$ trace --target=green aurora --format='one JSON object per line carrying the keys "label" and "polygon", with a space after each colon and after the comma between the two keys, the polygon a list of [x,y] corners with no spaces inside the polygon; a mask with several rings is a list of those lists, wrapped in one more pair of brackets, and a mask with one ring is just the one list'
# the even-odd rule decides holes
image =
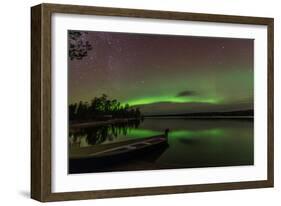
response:
{"label": "green aurora", "polygon": [[161,96],[159,97],[148,97],[140,99],[133,100],[129,100],[129,101],[123,103],[123,105],[125,104],[129,104],[130,106],[134,106],[150,104],[162,102],[173,103],[209,103],[214,104],[219,103],[219,99],[211,99],[213,98],[206,99],[198,97],[185,97],[165,96]]}

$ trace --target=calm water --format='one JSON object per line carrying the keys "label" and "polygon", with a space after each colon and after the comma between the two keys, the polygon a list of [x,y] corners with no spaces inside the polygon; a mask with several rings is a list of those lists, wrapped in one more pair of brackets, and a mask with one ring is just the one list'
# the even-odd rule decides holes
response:
{"label": "calm water", "polygon": [[[155,165],[158,165],[162,168],[184,168],[197,167],[220,166],[253,165],[254,152],[253,145],[254,141],[253,136],[253,120],[233,119],[212,119],[208,120],[198,119],[186,119],[156,118],[154,119],[146,119],[141,122],[136,122],[129,125],[121,124],[113,126],[94,127],[71,131],[70,136],[71,147],[88,147],[92,145],[106,144],[118,141],[122,141],[127,139],[148,137],[159,134],[163,134],[166,128],[170,129],[168,140],[169,146],[152,160]],[[136,162],[131,164],[138,164],[137,160]]]}

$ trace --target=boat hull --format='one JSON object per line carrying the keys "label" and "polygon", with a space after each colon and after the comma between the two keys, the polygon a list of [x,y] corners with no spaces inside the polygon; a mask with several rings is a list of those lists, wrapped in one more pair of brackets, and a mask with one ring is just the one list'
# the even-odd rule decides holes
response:
{"label": "boat hull", "polygon": [[151,163],[155,162],[168,147],[168,142],[169,141],[165,140],[152,145],[136,149],[129,150],[125,152],[121,152],[110,155],[98,155],[90,157],[69,159],[69,173],[73,174],[74,173],[82,173],[97,172],[118,171],[122,171],[130,169],[130,164],[133,171],[137,164],[142,164]]}

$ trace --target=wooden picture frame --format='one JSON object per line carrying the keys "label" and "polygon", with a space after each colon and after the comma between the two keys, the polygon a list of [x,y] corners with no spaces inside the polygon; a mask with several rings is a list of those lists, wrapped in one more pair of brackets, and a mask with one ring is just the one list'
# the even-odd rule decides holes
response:
{"label": "wooden picture frame", "polygon": [[[211,191],[243,189],[273,187],[274,177],[274,162],[273,157],[274,153],[273,136],[273,34],[274,22],[272,18],[250,17],[207,14],[176,12],[141,10],[84,6],[49,4],[41,4],[31,8],[31,110],[31,197],[41,202],[56,201],[75,200],[101,198],[147,195],[149,195]],[[52,192],[51,145],[51,124],[52,118],[51,109],[51,100],[52,96],[51,91],[51,22],[51,16],[55,13],[60,13],[84,15],[94,15],[124,17],[137,17],[137,18],[178,20],[199,22],[210,22],[233,23],[256,25],[263,25],[267,26],[267,68],[268,92],[267,101],[268,105],[267,110],[268,119],[267,124],[267,179],[265,180],[206,184],[182,185],[178,186],[174,185],[157,187],[126,189],[118,189],[56,193]]]}

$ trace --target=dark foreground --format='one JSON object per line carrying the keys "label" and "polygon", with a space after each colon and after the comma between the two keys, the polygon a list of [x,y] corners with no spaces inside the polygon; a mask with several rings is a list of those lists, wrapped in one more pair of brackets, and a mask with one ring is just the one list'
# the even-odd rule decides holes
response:
{"label": "dark foreground", "polygon": [[118,164],[118,167],[123,164],[127,165],[130,161],[134,160],[135,161],[139,159],[145,160],[149,162],[151,161],[154,162],[155,158],[159,157],[162,153],[168,146],[168,139],[166,135],[159,135],[147,138],[142,138],[137,140],[133,140],[123,141],[106,145],[105,145],[104,149],[96,150],[92,153],[86,150],[81,149],[76,152],[69,160],[69,173],[94,172],[104,171],[106,167],[107,169],[112,167],[115,168]]}

